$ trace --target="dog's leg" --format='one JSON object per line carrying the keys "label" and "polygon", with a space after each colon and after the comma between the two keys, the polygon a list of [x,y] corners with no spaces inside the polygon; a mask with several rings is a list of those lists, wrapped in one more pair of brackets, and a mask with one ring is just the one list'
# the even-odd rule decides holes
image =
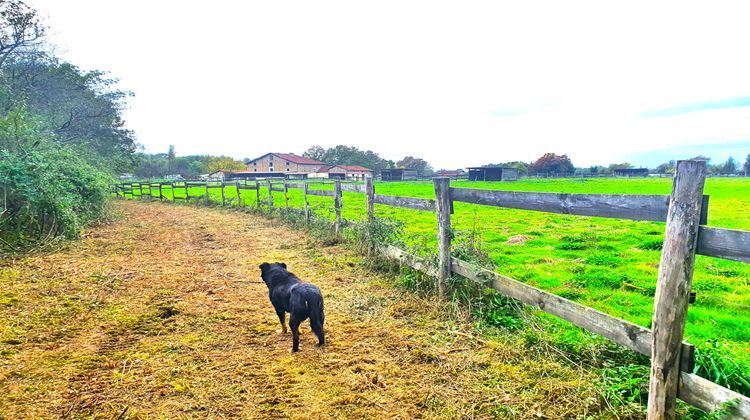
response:
{"label": "dog's leg", "polygon": [[291,330],[293,337],[293,346],[292,351],[296,353],[299,349],[299,327],[301,320],[296,317],[293,313],[290,317],[289,326]]}
{"label": "dog's leg", "polygon": [[318,346],[321,346],[325,344],[325,337],[324,332],[323,325],[318,322],[313,321],[312,317],[311,320],[311,328],[317,337],[319,341]]}
{"label": "dog's leg", "polygon": [[276,309],[276,312],[279,318],[280,323],[282,328],[282,333],[285,334],[287,333],[286,319],[285,312],[283,309]]}

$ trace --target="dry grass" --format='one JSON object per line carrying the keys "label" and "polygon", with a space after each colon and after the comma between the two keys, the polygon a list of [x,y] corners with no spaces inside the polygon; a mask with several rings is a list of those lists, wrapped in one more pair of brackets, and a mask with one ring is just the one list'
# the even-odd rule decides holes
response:
{"label": "dry grass", "polygon": [[[119,202],[115,205],[124,215],[121,220],[92,230],[64,251],[0,262],[0,417],[149,417],[412,418],[416,417],[481,418],[544,418],[608,416],[589,374],[566,363],[528,354],[516,339],[496,340],[479,339],[470,323],[451,319],[449,304],[413,296],[393,287],[390,279],[363,269],[358,257],[341,247],[320,248],[304,235],[255,216],[230,211],[153,203]],[[290,354],[291,336],[281,334],[264,285],[246,282],[258,280],[258,264],[263,261],[284,261],[299,277],[318,284],[325,293],[327,346],[315,348],[313,335],[304,323],[300,354]]]}

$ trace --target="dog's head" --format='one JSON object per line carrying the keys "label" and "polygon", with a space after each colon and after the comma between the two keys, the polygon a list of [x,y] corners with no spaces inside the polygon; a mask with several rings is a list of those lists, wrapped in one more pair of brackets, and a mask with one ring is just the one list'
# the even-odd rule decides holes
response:
{"label": "dog's head", "polygon": [[263,262],[259,267],[261,271],[261,277],[265,283],[269,283],[268,282],[271,272],[282,269],[285,270],[287,269],[287,265],[282,262],[271,263]]}

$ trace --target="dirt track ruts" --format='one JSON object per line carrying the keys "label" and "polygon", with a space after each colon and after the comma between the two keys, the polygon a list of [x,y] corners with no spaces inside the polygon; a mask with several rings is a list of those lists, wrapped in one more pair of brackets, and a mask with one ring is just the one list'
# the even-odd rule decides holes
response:
{"label": "dirt track ruts", "polygon": [[[143,417],[374,418],[465,417],[552,418],[592,415],[607,409],[594,391],[590,375],[565,363],[539,358],[512,342],[479,339],[470,323],[451,315],[451,304],[413,295],[393,286],[392,279],[364,268],[356,254],[340,246],[322,247],[301,233],[264,218],[232,211],[155,203],[117,202],[114,206],[122,215],[118,220],[86,231],[83,239],[53,253],[2,261],[0,271],[0,417]],[[264,261],[284,261],[300,278],[318,284],[325,294],[327,346],[318,348],[306,322],[301,329],[301,352],[290,354],[291,336],[281,334],[264,285],[246,281],[258,281],[258,265]]]}

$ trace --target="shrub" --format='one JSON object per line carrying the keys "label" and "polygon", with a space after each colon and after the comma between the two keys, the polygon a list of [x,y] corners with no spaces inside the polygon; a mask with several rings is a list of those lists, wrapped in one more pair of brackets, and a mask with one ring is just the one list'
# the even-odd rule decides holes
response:
{"label": "shrub", "polygon": [[0,186],[3,190],[3,209],[0,218],[0,249],[5,252],[23,250],[41,242],[58,237],[76,237],[86,224],[101,217],[104,211],[112,178],[107,172],[93,165],[82,157],[83,152],[73,148],[40,140],[28,150],[14,153],[6,149],[0,151]]}

